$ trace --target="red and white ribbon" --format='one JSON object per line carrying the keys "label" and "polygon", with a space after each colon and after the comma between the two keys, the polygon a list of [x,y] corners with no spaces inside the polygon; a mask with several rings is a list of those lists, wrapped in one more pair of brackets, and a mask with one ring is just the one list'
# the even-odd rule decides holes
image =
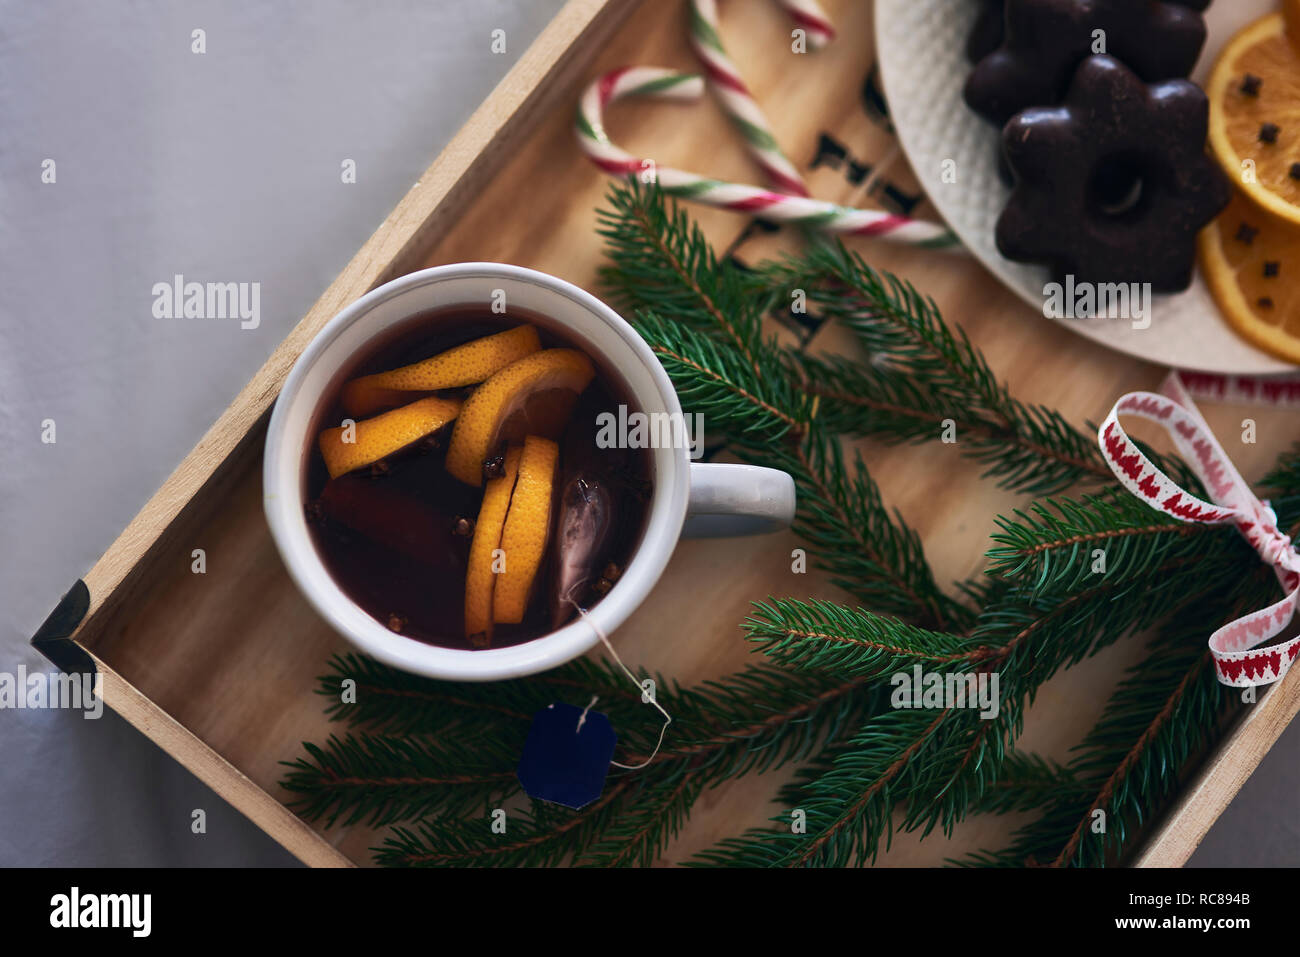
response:
{"label": "red and white ribbon", "polygon": [[1263,376],[1233,375],[1182,370],[1179,375],[1189,394],[1196,398],[1206,398],[1218,401],[1286,408],[1300,408],[1300,377],[1292,374]]}
{"label": "red and white ribbon", "polygon": [[[1273,567],[1286,594],[1280,601],[1221,627],[1210,636],[1209,643],[1219,682],[1236,687],[1267,685],[1282,678],[1300,651],[1300,636],[1277,644],[1259,647],[1288,629],[1300,600],[1300,554],[1289,537],[1278,529],[1276,513],[1254,495],[1209,429],[1176,371],[1162,384],[1162,394],[1135,391],[1120,398],[1099,428],[1099,442],[1107,463],[1125,488],[1160,512],[1184,522],[1235,525],[1265,563]],[[1119,425],[1121,414],[1153,421],[1167,429],[1181,455],[1207,488],[1213,501],[1208,503],[1188,493],[1152,464]]]}

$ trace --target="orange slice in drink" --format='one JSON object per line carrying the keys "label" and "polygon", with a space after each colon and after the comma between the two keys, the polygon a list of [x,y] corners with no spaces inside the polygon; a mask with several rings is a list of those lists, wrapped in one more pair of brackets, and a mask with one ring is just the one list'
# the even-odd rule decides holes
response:
{"label": "orange slice in drink", "polygon": [[320,434],[318,444],[331,478],[335,478],[358,468],[372,464],[438,430],[456,417],[462,406],[460,400],[429,397],[353,424],[327,429]]}
{"label": "orange slice in drink", "polygon": [[503,474],[487,481],[482,503],[475,525],[467,567],[464,618],[466,636],[475,646],[484,647],[490,644],[493,630],[493,598],[498,575],[497,556],[523,449],[514,446],[506,452]]}
{"label": "orange slice in drink", "polygon": [[1209,140],[1214,156],[1231,179],[1252,200],[1283,220],[1300,224],[1300,47],[1296,42],[1300,32],[1300,0],[1287,0],[1284,12],[1273,13],[1247,26],[1233,37],[1218,57],[1205,88],[1210,103]]}
{"label": "orange slice in drink", "polygon": [[482,382],[500,369],[541,348],[536,329],[530,325],[522,325],[513,329],[473,340],[417,363],[353,380],[345,385],[342,399],[345,410],[354,417],[366,416],[384,408],[401,404],[410,398],[405,393],[456,388]]}
{"label": "orange slice in drink", "polygon": [[1236,190],[1228,206],[1198,237],[1201,266],[1212,293],[1227,321],[1239,334],[1263,350],[1288,361],[1300,364],[1300,280],[1300,227],[1275,217],[1248,200],[1242,192]]}
{"label": "orange slice in drink", "polygon": [[498,623],[519,624],[523,619],[533,585],[549,539],[554,481],[559,455],[558,445],[549,439],[530,435],[525,440],[518,466],[518,471],[499,545],[504,556],[504,570],[498,577],[493,598],[493,620]]}
{"label": "orange slice in drink", "polygon": [[484,462],[501,442],[521,438],[526,435],[558,436],[569,416],[573,403],[594,377],[593,364],[583,353],[570,349],[551,349],[532,353],[496,372],[467,398],[453,430],[446,458],[446,468],[457,479],[475,487],[482,484]]}

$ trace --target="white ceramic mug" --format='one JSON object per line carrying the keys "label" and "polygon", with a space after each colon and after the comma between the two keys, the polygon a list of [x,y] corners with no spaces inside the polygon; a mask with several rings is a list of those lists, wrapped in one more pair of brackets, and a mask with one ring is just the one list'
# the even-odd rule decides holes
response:
{"label": "white ceramic mug", "polygon": [[637,410],[679,416],[682,411],[672,383],[651,350],[630,325],[603,302],[566,281],[530,269],[497,263],[462,263],[427,269],[400,277],[370,292],[335,316],[308,345],[289,373],[271,416],[265,447],[263,474],[265,509],[271,532],[291,576],[317,611],[360,650],[394,667],[436,678],[472,681],[504,679],[544,671],[581,655],[599,642],[595,627],[609,635],[630,616],[656,585],[681,535],[747,534],[789,526],[795,511],[795,485],[788,473],[752,465],[693,463],[686,447],[652,448],[652,496],[641,542],[613,588],[583,617],[537,639],[499,649],[461,650],[428,644],[390,631],[351,600],[330,575],[312,541],[304,513],[308,464],[316,443],[311,430],[319,402],[351,360],[392,327],[428,310],[469,305],[490,306],[495,290],[503,290],[508,306],[548,318],[568,338],[621,377]]}

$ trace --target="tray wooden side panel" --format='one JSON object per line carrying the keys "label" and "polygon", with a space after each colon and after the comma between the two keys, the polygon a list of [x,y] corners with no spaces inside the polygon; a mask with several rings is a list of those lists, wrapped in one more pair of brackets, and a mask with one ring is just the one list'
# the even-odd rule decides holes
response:
{"label": "tray wooden side panel", "polygon": [[1138,867],[1182,867],[1279,737],[1300,710],[1300,683],[1290,676],[1268,689],[1237,723],[1184,788],[1181,797],[1155,830],[1147,844],[1135,858],[1133,864]]}
{"label": "tray wooden side panel", "polygon": [[101,690],[104,702],[151,740],[186,767],[228,803],[239,810],[305,864],[315,867],[351,867],[355,863],[332,846],[325,838],[230,763],[219,756],[199,738],[113,670],[106,663],[91,655],[102,681]]}

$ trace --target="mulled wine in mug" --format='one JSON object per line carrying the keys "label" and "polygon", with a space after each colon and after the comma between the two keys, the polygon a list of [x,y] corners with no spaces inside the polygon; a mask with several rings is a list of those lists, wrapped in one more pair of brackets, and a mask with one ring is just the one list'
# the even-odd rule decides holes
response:
{"label": "mulled wine in mug", "polygon": [[642,338],[605,303],[563,280],[525,268],[495,263],[467,263],[425,269],[378,287],[332,319],[304,350],[285,382],[268,427],[264,464],[265,509],[272,534],[292,576],[318,612],[357,647],[388,664],[424,675],[459,680],[492,680],[543,671],[580,655],[618,627],[651,592],[681,535],[749,534],[788,526],[795,509],[794,481],[784,472],[755,466],[693,462],[705,423],[684,413],[666,373]]}

